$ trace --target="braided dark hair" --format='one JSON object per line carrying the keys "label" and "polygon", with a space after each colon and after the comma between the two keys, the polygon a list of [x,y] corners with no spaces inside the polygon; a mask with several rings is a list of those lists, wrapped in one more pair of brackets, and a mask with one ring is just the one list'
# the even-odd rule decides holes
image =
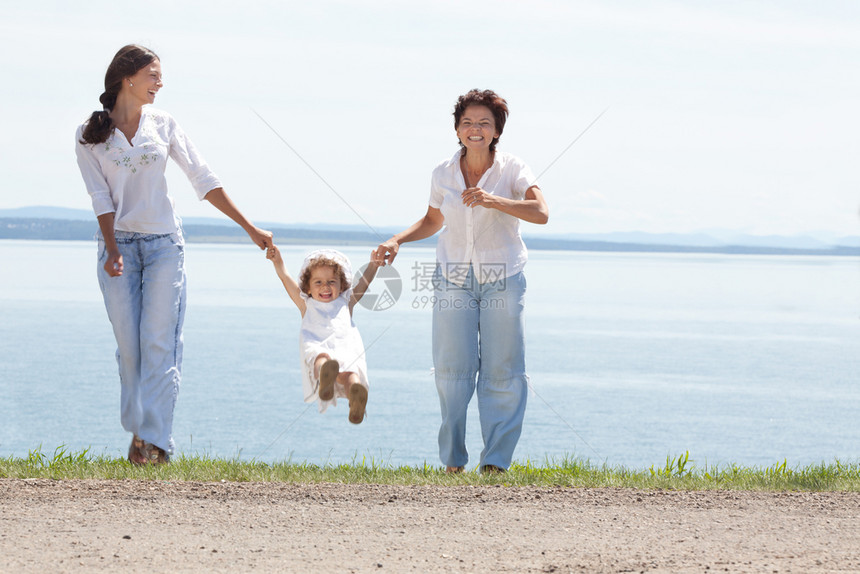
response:
{"label": "braided dark hair", "polygon": [[115,127],[109,113],[115,105],[123,80],[134,75],[140,70],[154,61],[159,59],[155,53],[143,46],[131,44],[123,47],[117,52],[107,70],[104,83],[105,89],[99,98],[104,110],[93,112],[83,131],[81,144],[95,144],[105,142]]}

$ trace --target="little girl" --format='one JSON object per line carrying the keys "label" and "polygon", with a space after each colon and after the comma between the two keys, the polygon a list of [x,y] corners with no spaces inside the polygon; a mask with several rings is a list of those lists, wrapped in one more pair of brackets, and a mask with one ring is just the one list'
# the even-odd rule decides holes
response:
{"label": "little girl", "polygon": [[300,271],[298,283],[288,274],[278,248],[273,245],[267,250],[267,258],[271,260],[286,290],[302,315],[300,335],[300,351],[305,402],[319,401],[319,411],[324,412],[330,403],[336,405],[336,397],[347,397],[349,402],[349,422],[360,425],[364,418],[368,394],[368,386],[364,345],[352,318],[353,307],[362,297],[376,274],[379,265],[370,262],[355,288],[350,288],[351,267],[348,259],[340,251],[326,249],[314,251],[307,255]]}

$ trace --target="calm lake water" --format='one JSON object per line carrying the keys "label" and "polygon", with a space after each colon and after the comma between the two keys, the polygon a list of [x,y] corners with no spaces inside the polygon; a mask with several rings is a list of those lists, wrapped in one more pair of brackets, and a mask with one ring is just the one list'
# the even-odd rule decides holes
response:
{"label": "calm lake water", "polygon": [[[852,258],[825,257],[632,254],[532,251],[527,269],[527,362],[533,390],[515,460],[543,464],[571,456],[640,469],[689,451],[697,465],[736,463],[766,467],[787,458],[789,466],[860,459],[860,262]],[[429,294],[425,279],[434,259],[433,249],[404,247],[396,265],[402,289],[396,304],[380,311],[357,306],[354,317],[366,343],[371,389],[367,418],[361,426],[348,424],[345,404],[321,414],[302,401],[297,358],[299,315],[262,253],[250,245],[187,245],[189,284],[184,371],[174,431],[179,452],[246,459],[337,464],[363,460],[395,465],[438,465],[436,439],[439,411],[431,369]],[[24,456],[37,447],[49,453],[58,447],[124,457],[129,438],[119,424],[119,387],[112,335],[95,277],[95,242],[0,241],[3,274],[0,295],[0,456]],[[475,466],[482,444],[473,403],[467,443]],[[283,248],[288,267],[295,271],[311,246]],[[370,247],[344,248],[356,267],[366,261]],[[396,280],[375,281],[374,292],[396,291]]]}

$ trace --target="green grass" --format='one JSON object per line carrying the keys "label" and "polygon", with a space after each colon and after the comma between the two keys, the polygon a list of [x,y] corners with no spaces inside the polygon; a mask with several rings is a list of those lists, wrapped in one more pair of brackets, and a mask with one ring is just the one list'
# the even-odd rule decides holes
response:
{"label": "green grass", "polygon": [[837,461],[793,468],[785,461],[766,467],[744,467],[733,465],[697,467],[689,454],[667,458],[665,465],[642,470],[634,470],[572,458],[546,460],[539,464],[528,461],[515,464],[505,474],[483,475],[473,472],[448,476],[440,466],[393,466],[371,459],[357,459],[348,464],[318,466],[313,464],[285,462],[276,463],[181,455],[174,457],[169,465],[157,467],[135,467],[124,459],[92,454],[87,450],[75,453],[59,446],[51,456],[39,449],[30,452],[26,458],[0,458],[0,478],[26,478],[120,480],[125,479],[218,482],[270,482],[457,486],[490,484],[516,487],[629,488],[659,490],[833,491],[860,491],[860,464]]}

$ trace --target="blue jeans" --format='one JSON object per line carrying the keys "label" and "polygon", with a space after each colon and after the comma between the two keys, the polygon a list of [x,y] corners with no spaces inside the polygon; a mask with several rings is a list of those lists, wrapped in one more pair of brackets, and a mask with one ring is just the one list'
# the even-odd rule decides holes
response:
{"label": "blue jeans", "polygon": [[441,406],[442,422],[439,433],[440,458],[444,465],[454,467],[465,466],[469,459],[465,443],[466,418],[469,401],[477,388],[478,409],[484,445],[479,466],[492,465],[505,469],[509,467],[520,435],[526,406],[528,385],[525,370],[525,349],[523,311],[526,282],[522,272],[500,280],[482,284],[475,281],[474,272],[470,267],[463,287],[447,281],[438,267],[434,276],[435,300],[433,311],[433,354],[436,384]]}
{"label": "blue jeans", "polygon": [[172,454],[174,447],[172,435],[173,416],[180,383],[182,354],[182,327],[185,313],[186,283],[184,260],[184,242],[181,234],[150,234],[115,231],[116,241],[123,258],[123,275],[111,278],[103,267],[107,257],[104,240],[99,237],[98,277],[106,308],[118,346],[116,354],[121,384],[121,421],[124,429]]}

